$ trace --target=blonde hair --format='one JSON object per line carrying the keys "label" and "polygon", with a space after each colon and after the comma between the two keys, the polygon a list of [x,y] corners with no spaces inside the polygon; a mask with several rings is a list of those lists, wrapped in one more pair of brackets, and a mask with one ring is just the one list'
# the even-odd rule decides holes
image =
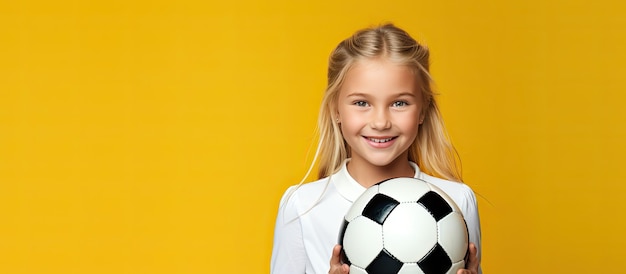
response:
{"label": "blonde hair", "polygon": [[420,127],[416,138],[409,148],[409,160],[416,162],[422,171],[433,176],[453,181],[462,181],[460,162],[457,152],[450,141],[432,90],[432,81],[429,71],[429,49],[415,41],[408,33],[392,24],[386,24],[381,26],[360,30],[350,37],[341,42],[330,55],[328,69],[328,84],[323,98],[318,120],[319,143],[311,167],[305,176],[309,175],[313,165],[319,158],[319,165],[318,178],[327,177],[337,172],[341,167],[345,159],[350,158],[350,151],[342,136],[340,127],[335,117],[337,110],[337,101],[340,89],[347,73],[355,62],[364,59],[385,58],[396,63],[412,68],[419,81],[424,105],[423,112],[424,120]]}
{"label": "blonde hair", "polygon": [[[343,163],[350,155],[349,148],[345,142],[341,133],[340,127],[336,119],[338,97],[346,74],[357,61],[366,59],[385,58],[397,64],[405,65],[413,69],[421,88],[424,120],[419,128],[417,137],[408,149],[409,160],[417,163],[422,172],[437,177],[453,181],[462,182],[460,160],[456,151],[450,141],[432,91],[432,81],[429,71],[429,52],[426,47],[416,42],[408,33],[392,24],[387,24],[377,27],[364,29],[359,31],[339,44],[330,55],[328,69],[328,82],[320,110],[317,129],[319,136],[318,145],[311,164],[306,173],[298,185],[287,194],[288,200],[310,175],[315,165],[319,161],[318,179],[329,177],[340,169]],[[321,194],[309,208],[290,221],[294,221],[311,210],[320,202],[327,190],[331,178],[328,179]]]}

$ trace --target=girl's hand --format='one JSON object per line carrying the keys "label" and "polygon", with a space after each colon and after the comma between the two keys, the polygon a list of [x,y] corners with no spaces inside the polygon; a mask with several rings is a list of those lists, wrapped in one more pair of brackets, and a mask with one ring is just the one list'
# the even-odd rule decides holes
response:
{"label": "girl's hand", "polygon": [[343,264],[340,257],[341,247],[340,245],[335,245],[333,249],[331,258],[330,263],[330,267],[329,274],[348,274],[349,272],[349,267],[347,264]]}
{"label": "girl's hand", "polygon": [[[330,267],[329,274],[349,274],[349,266],[341,262],[340,256],[341,246],[336,244],[333,250],[332,255],[330,263]],[[477,274],[478,272],[479,262],[477,256],[477,250],[474,244],[472,242],[469,247],[470,251],[468,261],[466,264],[466,269],[462,269],[457,272],[457,274]]]}
{"label": "girl's hand", "polygon": [[466,263],[466,269],[461,269],[457,271],[457,274],[477,274],[478,272],[479,263],[480,263],[477,257],[477,250],[476,246],[472,243],[470,243],[469,248],[469,257],[467,262]]}

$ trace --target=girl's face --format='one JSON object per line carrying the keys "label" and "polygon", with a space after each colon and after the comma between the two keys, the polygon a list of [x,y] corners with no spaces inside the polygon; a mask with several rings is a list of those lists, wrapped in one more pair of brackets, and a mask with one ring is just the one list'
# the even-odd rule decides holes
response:
{"label": "girl's face", "polygon": [[410,68],[395,64],[382,58],[358,61],[346,74],[342,87],[339,92],[337,113],[343,136],[351,150],[351,163],[357,163],[382,167],[408,160],[408,149],[415,139],[422,120],[422,109],[423,105],[416,77]]}

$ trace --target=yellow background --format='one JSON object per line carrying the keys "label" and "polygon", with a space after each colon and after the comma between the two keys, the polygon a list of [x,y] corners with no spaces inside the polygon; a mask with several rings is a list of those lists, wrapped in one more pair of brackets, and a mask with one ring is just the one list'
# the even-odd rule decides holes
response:
{"label": "yellow background", "polygon": [[274,219],[280,196],[287,186],[297,183],[310,163],[317,112],[325,82],[327,56],[338,42],[360,28],[391,20],[432,48],[432,69],[447,126],[463,160],[465,181],[478,193],[483,229],[483,268],[486,273],[622,273],[626,230],[624,197],[626,121],[625,99],[626,29],[625,5],[608,1],[170,1],[1,1],[0,6],[0,273],[268,273]]}

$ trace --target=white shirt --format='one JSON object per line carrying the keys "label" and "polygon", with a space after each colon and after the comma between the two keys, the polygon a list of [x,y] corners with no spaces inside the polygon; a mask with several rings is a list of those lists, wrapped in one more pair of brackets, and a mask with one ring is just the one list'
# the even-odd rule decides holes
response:
{"label": "white shirt", "polygon": [[[353,179],[348,172],[346,166],[346,161],[338,172],[326,178],[299,186],[291,186],[282,197],[276,221],[270,270],[270,274],[326,274],[329,270],[332,249],[338,242],[339,231],[345,214],[353,203],[366,189]],[[470,187],[462,183],[450,181],[430,176],[421,172],[416,164],[411,162],[416,172],[414,177],[428,182],[442,189],[459,206],[467,223],[469,234],[469,240],[477,246],[479,260],[481,253],[480,242],[481,238],[479,218],[475,196]]]}

